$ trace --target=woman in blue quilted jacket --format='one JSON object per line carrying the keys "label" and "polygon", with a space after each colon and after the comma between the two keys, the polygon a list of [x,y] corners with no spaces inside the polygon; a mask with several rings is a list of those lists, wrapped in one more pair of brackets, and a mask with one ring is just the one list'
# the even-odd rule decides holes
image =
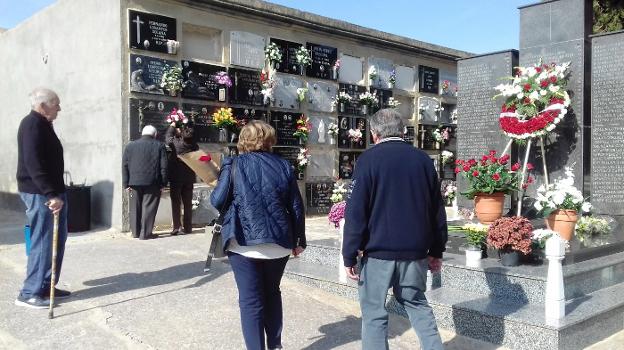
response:
{"label": "woman in blue quilted jacket", "polygon": [[[270,151],[276,140],[275,129],[263,121],[252,121],[242,128],[237,147],[240,154],[237,158],[224,158],[217,186],[211,195],[211,204],[225,214],[222,228],[223,248],[229,259],[239,292],[239,302],[243,335],[248,350],[281,349],[282,307],[280,284],[285,267],[290,255],[298,256],[306,248],[305,223],[303,204],[292,165]],[[231,203],[228,208],[222,208],[228,204],[231,194]],[[230,178],[233,173],[233,181],[230,189]]]}

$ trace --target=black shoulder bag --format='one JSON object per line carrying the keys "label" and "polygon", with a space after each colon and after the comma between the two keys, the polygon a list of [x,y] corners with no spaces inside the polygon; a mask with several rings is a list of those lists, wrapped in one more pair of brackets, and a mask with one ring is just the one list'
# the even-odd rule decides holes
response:
{"label": "black shoulder bag", "polygon": [[[226,196],[226,199],[222,207],[219,211],[219,215],[214,224],[212,232],[212,237],[204,269],[204,272],[208,272],[210,270],[211,264],[213,257],[215,257],[217,249],[222,249],[222,238],[221,234],[222,226],[226,212],[231,205],[233,200],[234,193],[234,178],[236,167],[236,160],[234,159],[231,166],[231,170],[228,187],[228,192]],[[218,257],[223,256],[219,254]]]}

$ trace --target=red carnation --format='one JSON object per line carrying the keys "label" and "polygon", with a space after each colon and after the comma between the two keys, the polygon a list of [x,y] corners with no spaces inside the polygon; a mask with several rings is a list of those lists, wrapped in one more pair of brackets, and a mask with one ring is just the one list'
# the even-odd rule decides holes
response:
{"label": "red carnation", "polygon": [[525,97],[523,101],[524,104],[529,104],[531,103],[531,99],[529,97]]}
{"label": "red carnation", "polygon": [[496,150],[490,150],[489,153],[489,155],[495,155],[496,154]]}
{"label": "red carnation", "polygon": [[528,184],[530,184],[534,182],[534,178],[530,176],[528,176],[527,181]]}
{"label": "red carnation", "polygon": [[211,156],[209,155],[203,155],[199,157],[199,161],[206,162],[210,162],[211,160]]}
{"label": "red carnation", "polygon": [[541,73],[542,69],[541,67],[536,67],[535,69],[537,73]]}
{"label": "red carnation", "polygon": [[543,88],[547,87],[549,84],[550,83],[546,80],[542,80],[540,83],[540,86]]}
{"label": "red carnation", "polygon": [[457,174],[461,171],[459,167],[456,167],[454,170],[455,174]]}
{"label": "red carnation", "polygon": [[531,163],[527,163],[527,169],[529,170],[533,170],[534,168],[534,167]]}
{"label": "red carnation", "polygon": [[524,85],[524,90],[527,91],[529,91],[531,88],[531,84],[527,83]]}
{"label": "red carnation", "polygon": [[504,154],[506,155],[503,155],[500,159],[504,161],[505,161],[509,160],[510,156],[509,154]]}
{"label": "red carnation", "polygon": [[522,186],[522,189],[526,190],[528,187],[528,183],[524,183]]}
{"label": "red carnation", "polygon": [[463,161],[459,159],[458,158],[455,162],[455,164],[460,165],[464,162]]}
{"label": "red carnation", "polygon": [[482,157],[482,161],[486,161],[490,158],[486,155],[485,155]]}
{"label": "red carnation", "polygon": [[555,83],[557,82],[557,77],[555,76],[551,76],[550,78],[550,82],[554,84]]}
{"label": "red carnation", "polygon": [[512,171],[516,171],[520,168],[520,164],[518,163],[516,163],[512,165],[511,168]]}
{"label": "red carnation", "polygon": [[474,170],[472,174],[473,176],[474,177],[480,176],[479,175],[480,173],[476,170],[475,171]]}
{"label": "red carnation", "polygon": [[500,180],[500,175],[497,173],[496,173],[492,175],[492,179],[496,181]]}
{"label": "red carnation", "polygon": [[468,165],[464,165],[463,168],[463,170],[467,172],[468,171],[469,171],[471,167]]}
{"label": "red carnation", "polygon": [[470,159],[468,162],[469,165],[472,166],[476,165],[477,163],[475,159]]}

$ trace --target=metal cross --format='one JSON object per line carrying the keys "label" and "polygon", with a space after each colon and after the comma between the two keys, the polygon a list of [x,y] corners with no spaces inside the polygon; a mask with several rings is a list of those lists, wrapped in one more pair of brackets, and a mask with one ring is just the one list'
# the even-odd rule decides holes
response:
{"label": "metal cross", "polygon": [[131,22],[136,23],[137,40],[137,44],[139,44],[141,43],[140,38],[140,25],[145,23],[142,20],[141,22],[139,15],[137,15],[136,19]]}

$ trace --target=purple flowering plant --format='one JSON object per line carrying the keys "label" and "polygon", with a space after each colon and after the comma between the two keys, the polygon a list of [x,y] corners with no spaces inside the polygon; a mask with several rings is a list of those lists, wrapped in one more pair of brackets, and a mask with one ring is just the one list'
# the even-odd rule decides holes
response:
{"label": "purple flowering plant", "polygon": [[229,88],[230,87],[232,86],[232,82],[230,77],[227,72],[223,71],[221,71],[217,73],[216,72],[215,79],[219,85],[224,85]]}

